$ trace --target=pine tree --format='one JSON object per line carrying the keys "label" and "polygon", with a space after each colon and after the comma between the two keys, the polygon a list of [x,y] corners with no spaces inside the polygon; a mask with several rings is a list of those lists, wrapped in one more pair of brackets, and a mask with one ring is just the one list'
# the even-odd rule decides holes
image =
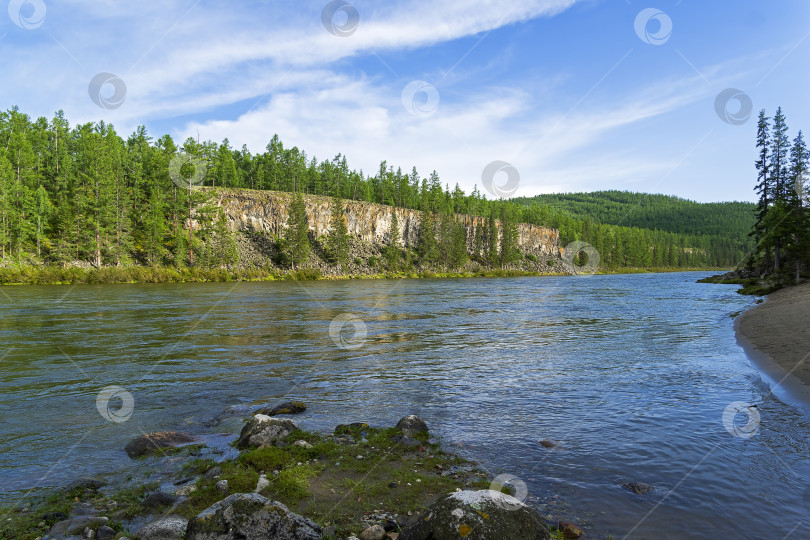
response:
{"label": "pine tree", "polygon": [[501,266],[505,266],[517,260],[520,255],[518,248],[518,229],[511,206],[506,205],[501,205],[501,224],[502,232],[501,245],[499,259]]}
{"label": "pine tree", "polygon": [[308,226],[305,202],[301,193],[297,191],[292,197],[290,204],[286,226],[285,237],[289,258],[293,268],[303,266],[308,261],[310,249],[308,233]]}

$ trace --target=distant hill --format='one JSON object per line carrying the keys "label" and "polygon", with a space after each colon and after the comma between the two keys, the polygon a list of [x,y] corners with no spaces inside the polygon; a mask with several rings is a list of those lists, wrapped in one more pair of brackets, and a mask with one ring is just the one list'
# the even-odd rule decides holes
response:
{"label": "distant hill", "polygon": [[701,203],[671,196],[620,191],[601,191],[590,193],[574,193],[543,195],[527,198],[516,198],[511,201],[522,205],[533,220],[559,229],[562,243],[582,240],[592,244],[603,254],[609,266],[735,266],[743,262],[753,248],[753,241],[748,235],[754,223],[754,204],[745,202]]}
{"label": "distant hill", "polygon": [[753,227],[755,203],[744,202],[701,203],[672,196],[621,191],[598,191],[600,192],[541,195],[530,198],[521,198],[512,200],[530,206],[536,203],[564,211],[576,220],[591,220],[597,223],[664,231],[695,236],[723,236],[745,243],[749,243],[748,234]]}

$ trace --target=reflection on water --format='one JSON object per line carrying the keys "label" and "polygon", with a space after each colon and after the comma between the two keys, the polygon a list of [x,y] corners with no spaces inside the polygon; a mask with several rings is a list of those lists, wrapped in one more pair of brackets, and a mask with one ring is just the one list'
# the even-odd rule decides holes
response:
{"label": "reflection on water", "polygon": [[[360,421],[389,426],[406,413],[420,414],[449,447],[480,462],[494,474],[514,473],[529,486],[531,501],[547,516],[578,520],[600,535],[641,538],[684,537],[775,538],[810,536],[810,511],[805,494],[810,476],[810,422],[805,412],[777,401],[735,343],[730,313],[744,309],[752,300],[735,294],[732,287],[694,284],[699,274],[588,277],[300,283],[3,288],[11,298],[0,307],[0,421],[0,477],[6,502],[35,485],[52,486],[83,474],[115,470],[128,460],[121,448],[140,432],[177,428],[206,434],[206,424],[226,406],[300,398],[311,406],[300,421],[305,428],[330,430],[338,423]],[[732,437],[721,423],[724,407],[737,401],[757,404],[762,420],[759,433],[749,440]],[[96,410],[96,396],[104,387],[123,386],[134,397],[135,411],[127,423],[106,422]],[[366,330],[359,348],[339,348],[329,332],[330,324],[342,313],[361,318]],[[639,497],[619,487],[629,480],[656,485],[654,494]],[[558,444],[549,450],[537,443],[546,438]]]}

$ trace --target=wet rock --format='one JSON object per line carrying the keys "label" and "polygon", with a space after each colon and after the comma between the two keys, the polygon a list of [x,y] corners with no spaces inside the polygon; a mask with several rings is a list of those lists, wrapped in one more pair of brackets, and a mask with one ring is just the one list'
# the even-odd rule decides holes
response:
{"label": "wet rock", "polygon": [[550,535],[543,521],[536,512],[514,497],[492,490],[454,492],[439,498],[409,527],[399,536],[399,540],[455,540],[461,537],[470,540],[509,539],[536,540],[550,540]]}
{"label": "wet rock", "polygon": [[96,491],[102,487],[106,486],[106,482],[102,480],[93,478],[82,478],[71,483],[66,487],[66,491],[79,490],[83,490]]}
{"label": "wet rock", "polygon": [[97,540],[112,540],[117,534],[115,530],[105,525],[98,528],[96,532],[96,536]]}
{"label": "wet rock", "polygon": [[359,535],[359,540],[385,540],[387,536],[385,529],[379,525],[374,525],[367,528]]}
{"label": "wet rock", "polygon": [[219,466],[215,466],[208,470],[203,476],[207,479],[213,479],[217,477],[222,474],[222,468]]}
{"label": "wet rock", "polygon": [[82,534],[85,528],[93,528],[108,524],[109,521],[107,517],[91,516],[78,516],[55,523],[49,531],[49,535],[54,536],[72,534]]}
{"label": "wet rock", "polygon": [[622,483],[622,487],[638,495],[642,495],[654,491],[655,487],[649,484],[641,482],[628,482],[623,484]]}
{"label": "wet rock", "polygon": [[300,401],[289,401],[273,407],[264,407],[257,410],[254,414],[261,414],[269,416],[274,416],[282,414],[299,414],[306,411],[306,405]]}
{"label": "wet rock", "polygon": [[152,509],[173,505],[177,501],[178,497],[174,495],[163,492],[154,492],[146,496],[141,503],[144,507]]}
{"label": "wet rock", "polygon": [[191,434],[180,432],[167,431],[165,432],[156,432],[140,436],[128,443],[125,450],[130,458],[135,458],[157,452],[164,448],[168,448],[187,443],[193,442],[197,439]]}
{"label": "wet rock", "polygon": [[564,539],[576,539],[580,537],[584,534],[584,530],[573,523],[561,521],[558,524],[558,529],[562,532]]}
{"label": "wet rock", "polygon": [[257,494],[250,494],[234,494],[214,504],[189,522],[187,536],[188,540],[257,540],[271,538],[282,540],[321,540],[322,532],[319,526],[309,519],[291,512],[285,505]]}
{"label": "wet rock", "polygon": [[334,431],[334,435],[350,435],[356,437],[362,436],[365,431],[369,429],[368,423],[358,422],[348,424],[341,424],[336,427]]}
{"label": "wet rock", "polygon": [[238,447],[251,447],[274,446],[294,431],[298,429],[298,425],[293,420],[274,418],[266,415],[258,414],[251,418],[244,426],[236,443]]}
{"label": "wet rock", "polygon": [[48,524],[53,524],[57,522],[67,520],[69,516],[62,512],[49,512],[42,515],[40,518]]}
{"label": "wet rock", "polygon": [[185,538],[188,525],[188,520],[180,516],[170,515],[142,527],[138,532],[138,536],[139,540],[172,540]]}
{"label": "wet rock", "polygon": [[428,428],[424,421],[415,415],[408,415],[399,420],[396,426],[396,429],[400,430],[403,434],[409,437],[413,437],[428,432]]}
{"label": "wet rock", "polygon": [[538,442],[545,448],[552,448],[556,446],[557,445],[553,442],[549,440],[542,440]]}

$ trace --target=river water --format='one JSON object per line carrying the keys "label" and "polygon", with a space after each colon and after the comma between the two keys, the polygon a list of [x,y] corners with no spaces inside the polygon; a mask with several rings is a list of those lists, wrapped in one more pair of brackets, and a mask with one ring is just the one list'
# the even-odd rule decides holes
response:
{"label": "river water", "polygon": [[[493,475],[514,474],[519,493],[546,517],[566,519],[590,526],[590,537],[673,538],[810,538],[810,413],[800,405],[778,400],[735,341],[732,314],[751,306],[753,299],[736,294],[733,286],[696,284],[700,272],[617,276],[280,283],[21,287],[0,289],[0,503],[13,504],[33,488],[55,486],[84,475],[115,471],[128,462],[122,447],[143,432],[178,429],[206,434],[206,423],[226,407],[302,399],[310,408],[297,419],[304,429],[330,431],[338,423],[361,421],[388,427],[410,412],[422,416],[447,448],[477,461]],[[123,422],[107,421],[96,407],[100,390],[112,386],[122,387],[135,400],[131,416]],[[620,487],[629,480],[653,484],[656,491],[640,496]],[[751,412],[723,416],[729,404],[755,404],[759,419]],[[555,448],[546,449],[539,440],[554,440]],[[115,398],[110,406],[114,413],[124,402]]]}

